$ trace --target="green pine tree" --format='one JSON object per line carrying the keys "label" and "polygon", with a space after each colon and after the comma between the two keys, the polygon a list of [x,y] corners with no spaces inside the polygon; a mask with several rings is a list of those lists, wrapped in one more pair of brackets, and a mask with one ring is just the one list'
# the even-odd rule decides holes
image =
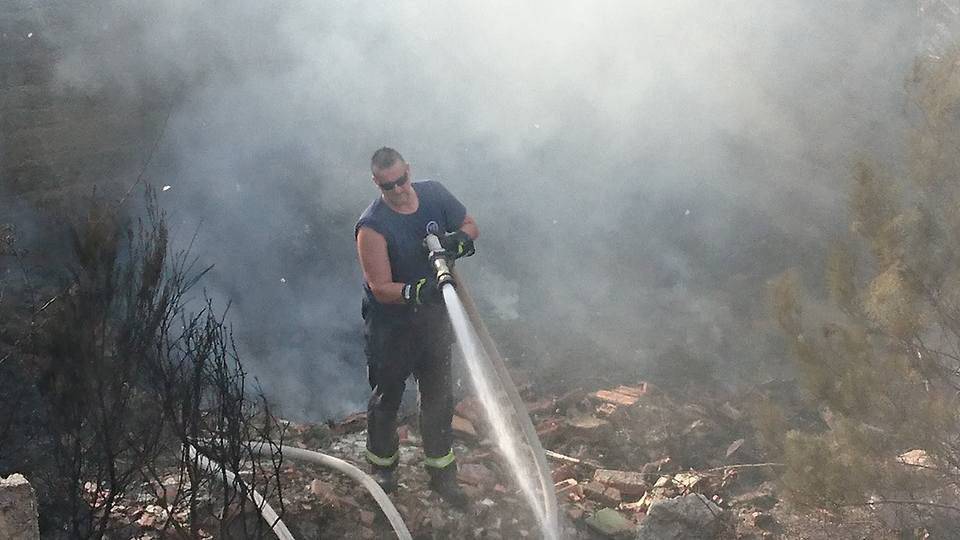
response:
{"label": "green pine tree", "polygon": [[906,141],[910,150],[908,163],[890,169],[904,173],[890,174],[878,165],[864,161],[855,164],[850,205],[850,239],[834,244],[828,257],[825,280],[830,301],[827,307],[805,298],[796,272],[788,272],[773,282],[772,294],[776,317],[794,351],[800,377],[812,408],[824,420],[818,429],[787,430],[772,448],[782,452],[786,468],[782,481],[795,502],[813,507],[834,509],[880,501],[917,508],[953,512],[960,521],[960,511],[934,505],[954,506],[960,482],[960,266],[960,54],[959,50],[946,58],[919,62],[908,86],[919,120]]}

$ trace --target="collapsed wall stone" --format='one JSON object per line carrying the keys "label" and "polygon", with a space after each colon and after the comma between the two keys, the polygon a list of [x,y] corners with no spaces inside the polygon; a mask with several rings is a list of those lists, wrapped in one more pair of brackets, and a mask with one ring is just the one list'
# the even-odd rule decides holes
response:
{"label": "collapsed wall stone", "polygon": [[640,525],[637,532],[636,540],[711,540],[719,537],[723,528],[723,510],[701,494],[688,494],[688,495],[656,502],[650,506],[647,516]]}
{"label": "collapsed wall stone", "polygon": [[6,478],[0,478],[0,538],[6,539],[29,540],[39,540],[38,515],[38,507],[36,497],[32,487],[22,474],[14,474]]}

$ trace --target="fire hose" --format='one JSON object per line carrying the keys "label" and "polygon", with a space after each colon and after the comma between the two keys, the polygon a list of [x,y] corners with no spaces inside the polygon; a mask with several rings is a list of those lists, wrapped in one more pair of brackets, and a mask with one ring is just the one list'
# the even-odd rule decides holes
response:
{"label": "fire hose", "polygon": [[[402,517],[387,495],[374,479],[355,466],[341,459],[318,452],[282,445],[279,448],[281,455],[295,460],[306,461],[340,472],[356,481],[368,491],[380,507],[397,536],[401,540],[413,540]],[[224,475],[231,486],[237,486],[254,502],[262,517],[271,527],[279,540],[295,540],[292,534],[273,508],[269,505],[259,493],[246,487],[242,480],[232,473],[197,453],[194,447],[190,446],[188,451],[203,467]],[[250,442],[253,452],[262,456],[270,456],[277,447],[264,442]]]}

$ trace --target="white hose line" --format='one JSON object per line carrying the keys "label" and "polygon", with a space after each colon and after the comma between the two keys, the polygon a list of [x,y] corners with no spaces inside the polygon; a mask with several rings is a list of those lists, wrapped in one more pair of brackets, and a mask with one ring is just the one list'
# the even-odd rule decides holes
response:
{"label": "white hose line", "polygon": [[257,491],[251,489],[246,486],[242,479],[237,478],[235,474],[210,460],[204,456],[197,453],[196,449],[192,445],[188,445],[188,453],[192,459],[196,459],[202,467],[218,474],[223,474],[231,486],[240,484],[248,497],[254,502],[264,520],[269,524],[279,540],[295,540],[293,535],[282,521],[279,516]]}
{"label": "white hose line", "polygon": [[[371,494],[387,518],[397,536],[401,540],[412,540],[412,536],[406,526],[401,515],[387,495],[376,481],[370,476],[357,467],[341,459],[317,452],[289,446],[279,446],[281,455],[292,459],[310,462],[342,473],[358,482]],[[272,455],[276,447],[261,442],[257,443],[253,442],[251,449],[260,455]]]}

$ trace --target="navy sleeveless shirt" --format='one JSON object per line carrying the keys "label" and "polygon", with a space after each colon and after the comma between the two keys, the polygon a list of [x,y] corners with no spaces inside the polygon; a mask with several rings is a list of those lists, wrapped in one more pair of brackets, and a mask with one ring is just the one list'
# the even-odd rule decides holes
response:
{"label": "navy sleeveless shirt", "polygon": [[[465,219],[467,208],[438,181],[425,180],[411,183],[418,197],[418,210],[410,214],[401,214],[390,208],[381,197],[377,197],[360,216],[355,227],[355,237],[361,227],[367,227],[381,234],[386,240],[393,282],[409,283],[434,275],[422,242],[428,233],[440,235],[458,230]],[[410,311],[407,305],[380,304],[373,295],[368,283],[364,282],[364,312],[402,315]]]}

